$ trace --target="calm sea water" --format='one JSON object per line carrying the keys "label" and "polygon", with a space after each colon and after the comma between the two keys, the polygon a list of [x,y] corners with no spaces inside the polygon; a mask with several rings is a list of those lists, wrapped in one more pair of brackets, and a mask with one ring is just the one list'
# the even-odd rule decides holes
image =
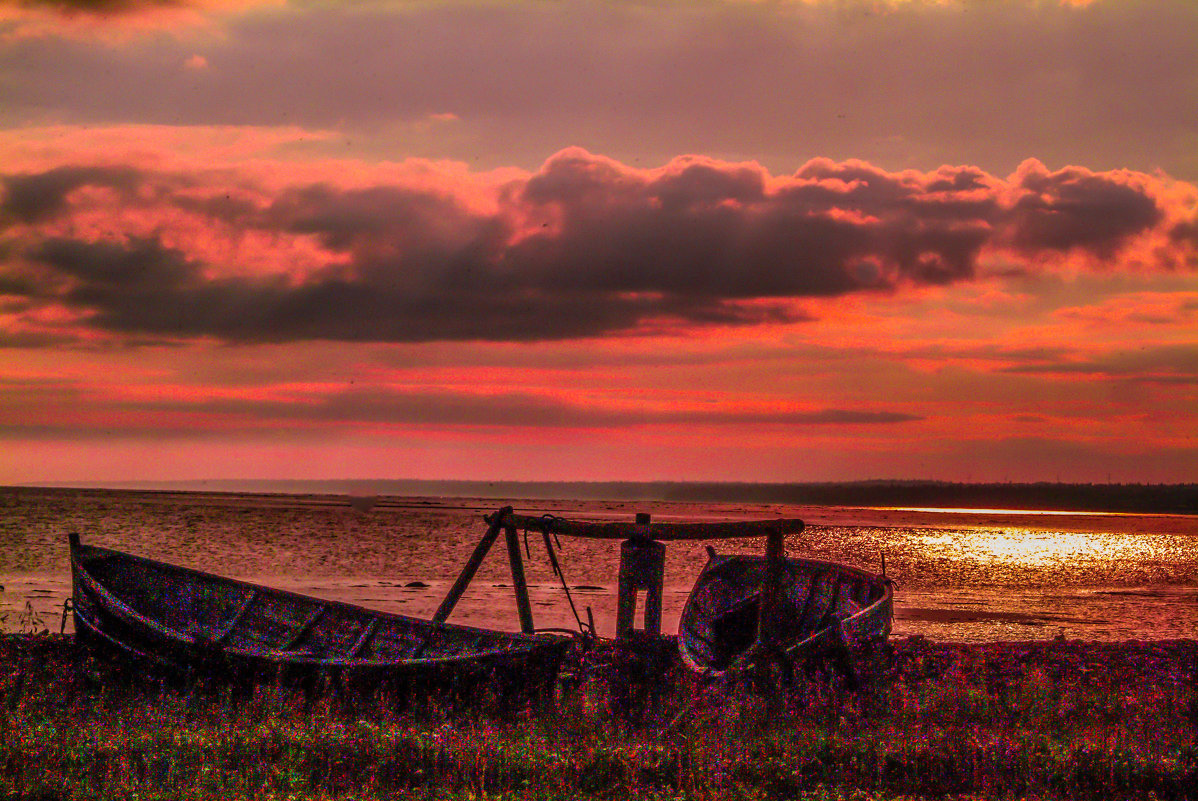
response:
{"label": "calm sea water", "polygon": [[[655,520],[722,520],[802,517],[809,526],[787,544],[788,553],[842,562],[878,571],[884,553],[887,572],[896,582],[895,635],[920,634],[939,640],[972,641],[1066,637],[1099,640],[1198,638],[1198,516],[840,508],[770,505],[416,498],[380,498],[371,506],[340,496],[251,495],[11,488],[0,490],[0,609],[9,630],[21,627],[28,607],[50,630],[58,631],[63,600],[70,595],[67,533],[77,530],[84,541],[199,569],[377,609],[430,617],[487,527],[482,516],[509,502],[521,513],[598,520],[632,520],[636,512],[650,512]],[[559,558],[580,613],[590,607],[602,633],[613,632],[618,542],[565,540]],[[504,545],[498,543],[450,620],[493,628],[518,629]],[[574,627],[574,619],[538,537],[529,537],[526,562],[537,627]],[[701,543],[668,544],[664,628],[673,630],[689,589],[707,559]],[[763,543],[749,540],[711,543],[721,552],[761,552]]]}

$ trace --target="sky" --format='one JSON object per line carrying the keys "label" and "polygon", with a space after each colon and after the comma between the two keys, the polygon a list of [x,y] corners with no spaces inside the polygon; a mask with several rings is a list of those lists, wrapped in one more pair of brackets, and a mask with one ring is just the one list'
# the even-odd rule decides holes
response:
{"label": "sky", "polygon": [[1198,3],[1188,0],[636,0],[572,1],[0,0],[0,484],[237,478],[386,478],[548,480],[836,481],[892,478],[967,481],[1187,482],[1198,477]]}

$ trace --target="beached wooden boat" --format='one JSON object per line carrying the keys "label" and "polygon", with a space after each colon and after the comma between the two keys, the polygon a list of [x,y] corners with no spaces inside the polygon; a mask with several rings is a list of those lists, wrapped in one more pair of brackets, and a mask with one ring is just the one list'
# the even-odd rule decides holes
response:
{"label": "beached wooden boat", "polygon": [[[748,666],[758,654],[782,654],[791,661],[855,653],[868,646],[884,643],[890,631],[893,606],[892,584],[886,577],[841,564],[800,558],[780,558],[771,620],[760,620],[763,589],[770,561],[763,556],[717,555],[713,553],[690,594],[679,621],[679,644],[684,664],[699,674],[715,678]],[[763,627],[764,643],[759,640],[759,624]]]}
{"label": "beached wooden boat", "polygon": [[289,667],[304,673],[321,670],[361,672],[373,676],[434,676],[440,679],[501,673],[510,681],[550,688],[571,639],[554,635],[507,633],[423,620],[310,597],[222,577],[82,543],[76,534],[70,535],[74,620],[78,638],[166,667],[186,670]]}

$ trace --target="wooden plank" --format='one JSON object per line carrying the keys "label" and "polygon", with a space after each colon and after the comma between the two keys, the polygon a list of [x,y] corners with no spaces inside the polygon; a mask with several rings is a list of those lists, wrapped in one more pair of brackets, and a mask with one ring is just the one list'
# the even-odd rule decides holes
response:
{"label": "wooden plank", "polygon": [[[725,539],[738,538],[765,537],[772,531],[779,531],[784,537],[802,532],[805,524],[800,519],[780,519],[771,520],[731,521],[703,523],[652,523],[647,526],[649,538],[660,541]],[[517,529],[550,533],[562,536],[596,539],[611,539],[622,540],[645,535],[646,525],[632,522],[613,522],[605,523],[569,520],[553,517],[538,517],[508,513],[504,519],[505,523]]]}

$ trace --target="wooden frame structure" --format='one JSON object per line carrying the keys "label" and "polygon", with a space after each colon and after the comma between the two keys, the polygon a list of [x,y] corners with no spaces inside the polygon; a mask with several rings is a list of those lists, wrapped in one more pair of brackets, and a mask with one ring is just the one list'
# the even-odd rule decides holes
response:
{"label": "wooden frame structure", "polygon": [[758,624],[758,642],[768,642],[786,536],[801,533],[804,523],[797,519],[695,523],[652,523],[649,514],[637,514],[635,523],[617,522],[604,523],[573,521],[548,515],[538,517],[516,514],[510,505],[484,518],[489,527],[434,615],[433,624],[441,624],[448,618],[473,579],[483,560],[502,532],[505,537],[521,629],[525,633],[533,633],[535,629],[519,545],[518,531],[542,533],[553,559],[549,536],[562,536],[589,539],[622,540],[617,606],[617,639],[627,638],[632,635],[638,591],[646,591],[645,633],[660,635],[665,546],[661,543],[671,541],[700,541],[766,537],[766,556],[774,567],[768,571],[762,591],[761,615]]}

